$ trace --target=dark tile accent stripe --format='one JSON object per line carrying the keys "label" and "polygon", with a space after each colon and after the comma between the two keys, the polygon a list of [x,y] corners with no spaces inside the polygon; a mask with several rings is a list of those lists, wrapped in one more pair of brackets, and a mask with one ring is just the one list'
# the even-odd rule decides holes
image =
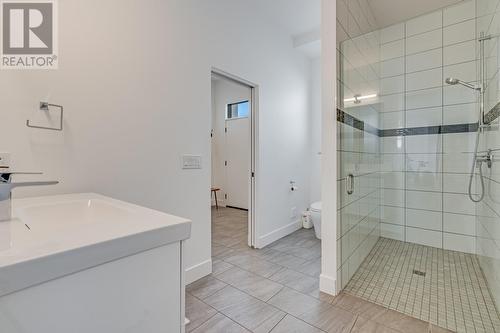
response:
{"label": "dark tile accent stripe", "polygon": [[339,109],[337,109],[337,121],[338,121],[359,130],[367,132],[377,136],[380,136],[380,130],[362,121]]}
{"label": "dark tile accent stripe", "polygon": [[445,125],[418,127],[394,129],[390,129],[380,130],[358,119],[339,109],[337,109],[337,121],[345,124],[357,129],[382,137],[409,136],[439,134],[465,133],[470,132],[476,132],[478,129],[478,123],[465,124]]}
{"label": "dark tile accent stripe", "polygon": [[489,124],[493,122],[495,120],[500,117],[500,103],[497,103],[484,117],[484,122],[485,124]]}
{"label": "dark tile accent stripe", "polygon": [[381,137],[406,136],[426,135],[439,134],[465,133],[470,132],[476,132],[478,128],[478,123],[472,124],[467,124],[445,125],[421,127],[394,129],[380,130],[379,135]]}
{"label": "dark tile accent stripe", "polygon": [[468,123],[470,124],[465,124],[447,125],[443,125],[441,131],[442,134],[457,133],[477,132],[479,128],[479,124],[477,123]]}

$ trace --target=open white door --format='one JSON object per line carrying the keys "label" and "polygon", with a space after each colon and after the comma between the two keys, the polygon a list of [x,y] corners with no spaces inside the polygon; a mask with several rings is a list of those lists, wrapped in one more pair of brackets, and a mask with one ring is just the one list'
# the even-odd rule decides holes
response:
{"label": "open white door", "polygon": [[231,207],[249,210],[249,193],[251,145],[250,144],[250,123],[249,118],[238,118],[226,121],[225,145],[226,159],[226,205]]}
{"label": "open white door", "polygon": [[[255,179],[257,153],[256,153],[258,101],[258,86],[250,82],[214,68],[212,74],[212,130],[211,134],[212,140],[212,188],[220,189],[218,199],[219,206],[226,206],[248,210],[248,246],[253,247],[255,245],[256,177]],[[212,205],[216,202],[212,200]]]}

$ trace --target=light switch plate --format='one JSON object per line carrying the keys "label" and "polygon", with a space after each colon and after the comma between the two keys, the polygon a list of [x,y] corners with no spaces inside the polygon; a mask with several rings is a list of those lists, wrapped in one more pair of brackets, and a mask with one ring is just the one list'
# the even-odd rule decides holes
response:
{"label": "light switch plate", "polygon": [[10,153],[6,152],[0,152],[0,167],[10,167],[11,155]]}
{"label": "light switch plate", "polygon": [[183,155],[182,158],[182,168],[185,169],[202,169],[202,157],[198,155]]}

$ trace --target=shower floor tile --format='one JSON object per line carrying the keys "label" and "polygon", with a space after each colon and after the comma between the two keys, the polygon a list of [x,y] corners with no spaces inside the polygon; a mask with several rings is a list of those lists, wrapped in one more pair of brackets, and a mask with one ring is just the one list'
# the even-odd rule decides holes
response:
{"label": "shower floor tile", "polygon": [[478,261],[474,255],[440,249],[388,239],[381,238],[346,287],[345,292],[402,313],[460,333],[479,332],[500,332],[500,319]]}

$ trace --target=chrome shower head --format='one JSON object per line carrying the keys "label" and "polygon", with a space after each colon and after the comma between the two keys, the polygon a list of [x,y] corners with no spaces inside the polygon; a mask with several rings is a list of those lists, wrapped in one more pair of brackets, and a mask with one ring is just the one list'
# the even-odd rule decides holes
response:
{"label": "chrome shower head", "polygon": [[449,77],[450,78],[446,78],[445,82],[450,85],[455,85],[459,84],[468,88],[479,91],[480,92],[482,91],[482,87],[480,86],[471,84],[455,78]]}

